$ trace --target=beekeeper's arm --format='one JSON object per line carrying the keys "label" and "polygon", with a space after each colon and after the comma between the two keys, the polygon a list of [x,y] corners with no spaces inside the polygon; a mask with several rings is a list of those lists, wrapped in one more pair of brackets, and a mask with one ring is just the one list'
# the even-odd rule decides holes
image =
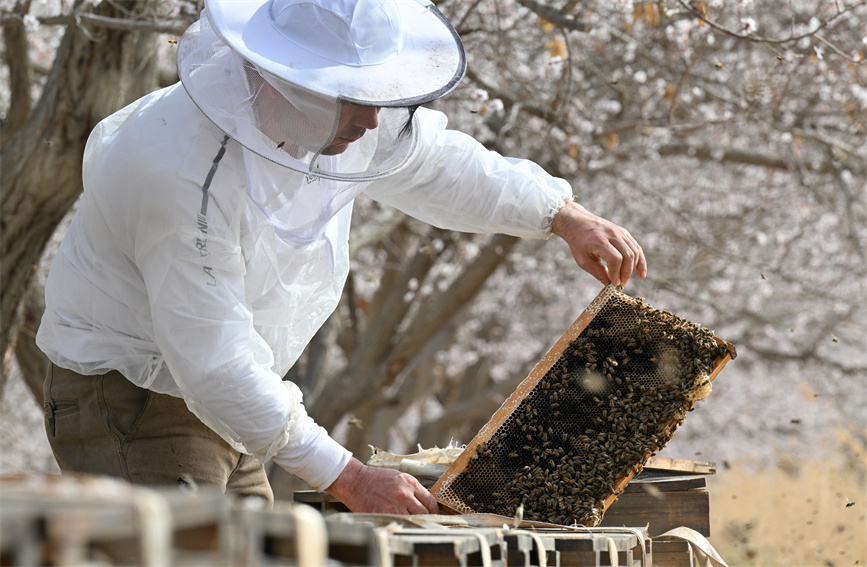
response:
{"label": "beekeeper's arm", "polygon": [[[236,449],[265,460],[269,458],[316,489],[329,491],[356,512],[417,513],[437,511],[436,501],[412,476],[387,469],[377,469],[363,465],[306,414],[300,390],[272,371],[273,357],[270,347],[254,328],[251,310],[245,300],[245,265],[231,203],[222,203],[211,195],[206,216],[189,212],[201,210],[202,192],[193,187],[177,187],[178,179],[148,178],[151,187],[172,187],[168,195],[144,198],[137,210],[140,220],[132,223],[147,233],[136,238],[135,262],[145,281],[150,299],[150,313],[140,316],[152,319],[154,338],[189,408],[203,422]],[[171,198],[178,200],[168,207],[164,203]]]}
{"label": "beekeeper's arm", "polygon": [[555,233],[565,240],[579,266],[602,282],[624,285],[635,270],[641,278],[646,275],[646,262],[642,249],[627,230],[586,210],[573,200],[571,186],[564,180],[553,177],[532,161],[507,158],[488,150],[469,135],[446,129],[447,119],[442,113],[420,107],[417,112],[420,129],[420,150],[409,166],[395,175],[371,183],[367,193],[373,198],[441,228],[478,233],[503,233],[528,238],[546,238]]}

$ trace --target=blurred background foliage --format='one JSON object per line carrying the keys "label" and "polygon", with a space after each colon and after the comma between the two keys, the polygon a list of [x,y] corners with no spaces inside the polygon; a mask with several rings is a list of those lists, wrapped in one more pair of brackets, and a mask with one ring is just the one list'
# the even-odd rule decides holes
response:
{"label": "blurred background foliage", "polygon": [[[852,558],[863,554],[867,427],[867,59],[867,4],[862,0],[721,1],[443,0],[435,2],[456,27],[466,47],[469,73],[457,91],[431,105],[449,115],[450,127],[470,133],[493,151],[533,160],[572,184],[577,202],[629,229],[643,246],[651,269],[647,280],[632,279],[624,291],[710,328],[739,351],[666,450],[665,456],[709,460],[737,468],[744,478],[761,470],[781,471],[797,480],[800,463],[820,462],[850,475],[834,505],[852,516],[848,534],[861,533]],[[578,269],[562,241],[521,241],[510,237],[451,233],[425,225],[362,197],[356,203],[352,244],[353,270],[341,305],[287,377],[301,385],[310,413],[364,460],[371,445],[401,451],[469,440],[599,291],[600,283]],[[12,381],[0,412],[3,472],[52,469],[41,436],[38,405],[14,382],[19,375],[37,394],[43,364],[30,339],[38,322],[41,278],[80,189],[80,154],[86,134],[99,119],[145,92],[174,82],[174,43],[201,7],[185,0],[1,1],[0,12],[4,44],[0,91],[2,165],[4,373]],[[744,564],[758,560],[745,543],[737,551]],[[86,52],[89,67],[69,64]]]}

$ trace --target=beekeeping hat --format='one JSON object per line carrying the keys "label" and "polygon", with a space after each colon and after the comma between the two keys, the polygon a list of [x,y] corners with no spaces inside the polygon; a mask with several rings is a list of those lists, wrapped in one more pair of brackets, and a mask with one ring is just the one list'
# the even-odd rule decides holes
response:
{"label": "beekeeping hat", "polygon": [[[437,99],[455,88],[463,76],[466,64],[463,48],[455,30],[429,0],[209,0],[200,20],[189,28],[178,44],[178,72],[188,93],[201,110],[225,132],[251,150],[282,165],[304,173],[337,180],[363,180],[386,176],[405,164],[415,149],[417,135],[404,129],[411,115],[407,109]],[[322,152],[337,134],[340,112],[346,103],[379,107],[379,127],[369,131],[335,159],[323,159]]]}

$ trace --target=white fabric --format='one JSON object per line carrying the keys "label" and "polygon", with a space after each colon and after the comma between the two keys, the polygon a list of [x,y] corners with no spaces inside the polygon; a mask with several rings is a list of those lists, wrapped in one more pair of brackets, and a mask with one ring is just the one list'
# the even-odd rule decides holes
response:
{"label": "white fabric", "polygon": [[[116,368],[137,385],[181,397],[201,420],[239,450],[275,461],[319,489],[333,483],[351,456],[305,413],[298,388],[281,379],[337,304],[349,270],[348,241],[352,202],[333,215],[322,237],[302,246],[284,239],[249,196],[252,185],[284,179],[284,189],[314,195],[325,188],[321,181],[304,179],[253,154],[229,138],[198,111],[180,84],[150,94],[100,123],[89,139],[84,158],[84,197],[52,266],[46,286],[46,309],[37,339],[38,346],[57,364],[83,374],[100,374]],[[547,238],[553,216],[571,197],[571,188],[528,162],[508,160],[486,150],[468,136],[447,130],[444,115],[423,108],[417,112],[421,147],[415,159],[399,173],[363,186],[373,197],[439,226],[465,231],[502,232],[533,238]]]}
{"label": "white fabric", "polygon": [[696,567],[728,567],[727,564],[706,538],[698,532],[688,527],[681,526],[670,530],[660,535],[653,538],[653,541],[684,541],[688,543],[690,550],[690,562],[692,565],[694,558]]}
{"label": "white fabric", "polygon": [[463,76],[466,64],[462,45],[456,32],[429,0],[208,0],[208,11],[215,30],[234,51],[257,66],[287,81],[329,97],[372,106],[406,106],[426,103],[440,97],[453,89]]}

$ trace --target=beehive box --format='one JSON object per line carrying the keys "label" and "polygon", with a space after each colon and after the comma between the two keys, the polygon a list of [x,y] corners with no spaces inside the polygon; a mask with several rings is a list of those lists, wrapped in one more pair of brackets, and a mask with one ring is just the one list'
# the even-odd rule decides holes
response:
{"label": "beehive box", "polygon": [[664,446],[696,402],[710,394],[711,383],[726,363],[736,356],[734,347],[704,328],[670,312],[651,307],[640,298],[630,297],[614,286],[606,286],[499,409],[430,491],[445,509],[458,513],[492,513],[507,516],[522,515],[524,519],[570,525],[598,526],[604,512],[653,453]]}

